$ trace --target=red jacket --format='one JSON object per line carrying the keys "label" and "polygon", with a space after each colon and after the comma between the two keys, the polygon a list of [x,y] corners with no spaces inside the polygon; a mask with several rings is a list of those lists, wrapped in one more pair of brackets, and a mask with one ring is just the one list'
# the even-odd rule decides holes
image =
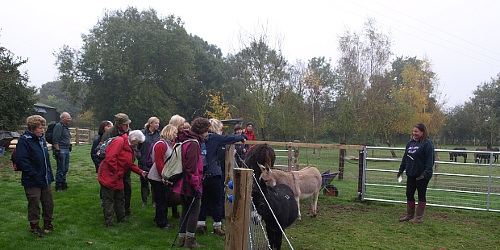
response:
{"label": "red jacket", "polygon": [[134,157],[135,159],[135,154],[132,150],[128,142],[128,134],[124,134],[120,137],[121,136],[116,137],[106,149],[106,154],[105,158],[101,163],[99,167],[98,174],[98,180],[100,184],[110,189],[115,190],[120,190],[124,189],[123,181],[123,177],[126,170],[130,169],[134,172],[140,175],[144,171],[137,167],[133,162]]}
{"label": "red jacket", "polygon": [[[255,139],[256,139],[254,130],[250,131],[247,131],[245,128],[245,133],[244,133],[246,136],[248,141],[255,141]],[[255,145],[252,144],[248,144],[248,148],[246,148],[247,150],[253,146]]]}

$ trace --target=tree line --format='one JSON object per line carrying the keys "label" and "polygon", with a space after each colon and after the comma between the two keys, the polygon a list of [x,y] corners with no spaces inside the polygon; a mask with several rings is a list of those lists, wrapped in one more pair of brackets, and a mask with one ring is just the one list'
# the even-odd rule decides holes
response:
{"label": "tree line", "polygon": [[[37,95],[57,106],[58,100],[69,100],[68,107],[79,113],[74,120],[85,125],[97,124],[100,120],[112,118],[116,112],[126,112],[134,122],[131,127],[141,128],[150,116],[156,116],[166,122],[172,114],[180,114],[189,119],[202,116],[220,119],[239,118],[254,122],[259,139],[268,140],[297,140],[309,142],[343,142],[351,144],[390,145],[407,141],[413,125],[420,122],[427,124],[433,138],[439,143],[460,144],[481,144],[498,142],[498,128],[499,78],[479,86],[471,100],[446,111],[438,89],[439,82],[429,59],[409,56],[395,56],[391,50],[391,37],[378,28],[375,20],[367,19],[361,31],[346,30],[339,37],[338,49],[341,55],[334,60],[323,57],[314,57],[307,61],[289,62],[282,53],[279,42],[272,41],[265,32],[240,37],[242,50],[224,56],[219,48],[186,31],[182,19],[173,15],[162,18],[152,9],[141,11],[129,6],[126,10],[107,11],[87,34],[82,35],[83,45],[79,48],[63,46],[55,55],[61,81],[45,84]],[[47,89],[59,86],[62,97]]]}

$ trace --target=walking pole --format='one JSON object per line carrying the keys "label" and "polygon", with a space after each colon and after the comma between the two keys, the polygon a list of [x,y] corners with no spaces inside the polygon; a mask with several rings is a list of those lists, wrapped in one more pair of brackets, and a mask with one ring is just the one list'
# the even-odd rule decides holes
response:
{"label": "walking pole", "polygon": [[186,212],[182,222],[180,225],[179,230],[174,239],[171,245],[171,247],[174,247],[175,245],[175,241],[176,241],[182,227],[182,226],[185,222],[187,218],[191,208],[196,198],[197,197],[193,197],[192,202],[191,202],[189,207],[188,208],[187,212]]}

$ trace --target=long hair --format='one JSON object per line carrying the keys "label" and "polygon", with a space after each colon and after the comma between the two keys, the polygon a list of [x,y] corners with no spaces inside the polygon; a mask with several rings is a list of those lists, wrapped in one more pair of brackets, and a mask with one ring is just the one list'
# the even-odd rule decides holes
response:
{"label": "long hair", "polygon": [[424,133],[423,134],[420,138],[419,140],[420,142],[424,142],[428,137],[428,132],[426,127],[423,123],[419,123],[415,125],[414,128],[416,128],[420,131]]}

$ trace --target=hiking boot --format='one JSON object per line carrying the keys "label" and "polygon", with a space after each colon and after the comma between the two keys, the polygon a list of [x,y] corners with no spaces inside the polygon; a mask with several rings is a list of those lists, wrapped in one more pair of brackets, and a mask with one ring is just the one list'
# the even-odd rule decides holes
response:
{"label": "hiking boot", "polygon": [[207,227],[205,226],[198,225],[196,228],[195,233],[201,234],[205,234],[207,231]]}
{"label": "hiking boot", "polygon": [[50,223],[48,224],[44,224],[44,232],[47,233],[55,231],[55,230],[52,224]]}
{"label": "hiking boot", "polygon": [[186,237],[184,236],[179,236],[179,240],[177,246],[180,247],[184,247]]}
{"label": "hiking boot", "polygon": [[221,226],[217,226],[215,227],[214,228],[213,233],[218,235],[223,236],[225,235],[225,230],[223,230]]}
{"label": "hiking boot", "polygon": [[185,248],[199,248],[203,247],[203,246],[197,243],[195,239],[195,237],[191,237],[187,236],[185,240],[184,245]]}
{"label": "hiking boot", "polygon": [[63,186],[62,183],[57,183],[55,187],[56,188],[56,192],[59,192],[63,190]]}
{"label": "hiking boot", "polygon": [[68,187],[67,183],[62,183],[62,190],[67,190],[68,188]]}
{"label": "hiking boot", "polygon": [[35,226],[37,227],[31,228],[31,232],[34,234],[39,235],[37,236],[44,238],[42,237],[46,237],[45,236],[43,232],[39,226]]}

